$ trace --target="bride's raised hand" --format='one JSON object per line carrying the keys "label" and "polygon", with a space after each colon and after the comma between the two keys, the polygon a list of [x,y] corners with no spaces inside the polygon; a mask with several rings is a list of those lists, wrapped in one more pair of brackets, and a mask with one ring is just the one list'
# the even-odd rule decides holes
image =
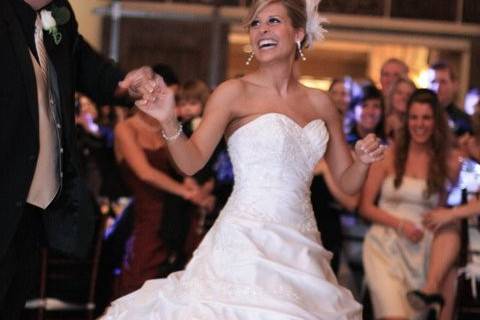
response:
{"label": "bride's raised hand", "polygon": [[138,108],[163,124],[172,121],[176,121],[175,104],[175,99],[173,90],[170,89],[159,75],[155,75],[154,79],[141,84],[144,86],[142,91],[145,92],[142,97],[142,99],[136,101],[135,104]]}
{"label": "bride's raised hand", "polygon": [[376,161],[383,159],[384,153],[386,147],[382,144],[380,139],[372,133],[370,133],[365,137],[357,142],[355,145],[355,150],[356,158],[360,160],[363,164],[370,164]]}

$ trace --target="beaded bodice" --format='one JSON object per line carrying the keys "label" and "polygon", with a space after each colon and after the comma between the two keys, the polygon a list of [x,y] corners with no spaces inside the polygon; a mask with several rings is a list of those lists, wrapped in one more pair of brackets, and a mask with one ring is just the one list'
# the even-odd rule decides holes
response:
{"label": "beaded bodice", "polygon": [[325,123],[320,119],[313,120],[304,127],[299,126],[296,122],[287,116],[279,113],[268,113],[258,117],[235,131],[229,139],[228,148],[233,166],[235,181],[233,192],[222,215],[225,217],[230,215],[268,222],[275,222],[310,231],[316,228],[310,201],[310,186],[313,176],[313,169],[324,154],[329,137]]}

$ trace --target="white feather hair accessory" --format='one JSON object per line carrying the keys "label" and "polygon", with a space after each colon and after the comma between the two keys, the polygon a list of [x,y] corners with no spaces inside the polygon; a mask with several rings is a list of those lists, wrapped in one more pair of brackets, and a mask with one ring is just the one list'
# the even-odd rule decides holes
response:
{"label": "white feather hair accessory", "polygon": [[306,31],[305,47],[310,47],[314,41],[320,40],[324,40],[324,35],[327,31],[322,27],[323,23],[327,22],[327,18],[321,17],[318,11],[318,7],[321,0],[306,0],[306,16],[307,14],[306,28],[305,33]]}

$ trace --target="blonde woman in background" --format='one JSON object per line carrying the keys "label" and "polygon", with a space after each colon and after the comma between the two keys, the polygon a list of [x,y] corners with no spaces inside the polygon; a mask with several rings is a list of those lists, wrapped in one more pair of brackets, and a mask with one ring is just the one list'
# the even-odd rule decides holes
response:
{"label": "blonde woman in background", "polygon": [[401,128],[404,123],[404,118],[406,114],[407,104],[408,100],[413,92],[415,91],[416,87],[413,81],[408,78],[401,77],[394,81],[386,98],[385,136],[390,139],[394,139],[395,135]]}

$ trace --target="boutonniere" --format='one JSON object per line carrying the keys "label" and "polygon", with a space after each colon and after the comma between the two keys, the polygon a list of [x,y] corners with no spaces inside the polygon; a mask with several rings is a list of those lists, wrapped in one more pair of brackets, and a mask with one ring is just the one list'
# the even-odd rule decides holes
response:
{"label": "boutonniere", "polygon": [[61,42],[62,38],[62,33],[58,30],[58,26],[65,24],[69,21],[71,15],[69,10],[65,7],[58,7],[53,5],[50,10],[46,9],[42,9],[40,12],[40,16],[42,24],[43,29],[49,33],[52,37],[55,44],[57,45]]}

